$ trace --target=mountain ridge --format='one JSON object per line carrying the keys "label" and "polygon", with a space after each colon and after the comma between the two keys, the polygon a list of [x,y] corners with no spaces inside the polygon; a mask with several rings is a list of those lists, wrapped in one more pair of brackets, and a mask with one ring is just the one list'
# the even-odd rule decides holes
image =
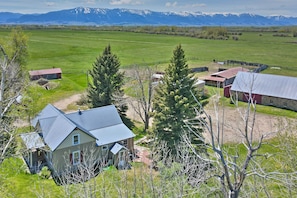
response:
{"label": "mountain ridge", "polygon": [[6,12],[0,12],[0,24],[38,25],[151,25],[156,26],[160,25],[177,26],[284,26],[297,25],[297,17],[288,17],[280,15],[278,16],[265,16],[246,13],[238,14],[227,13],[223,14],[210,14],[199,12],[159,12],[148,10],[125,9],[117,8],[113,9],[103,8],[77,7],[72,9],[59,10],[40,14],[25,14]]}

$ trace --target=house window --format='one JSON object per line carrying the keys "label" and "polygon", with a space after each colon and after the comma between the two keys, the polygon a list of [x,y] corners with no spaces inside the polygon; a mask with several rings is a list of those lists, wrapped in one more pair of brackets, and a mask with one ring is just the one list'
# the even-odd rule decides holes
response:
{"label": "house window", "polygon": [[102,151],[104,151],[108,150],[108,146],[107,145],[103,145],[102,147]]}
{"label": "house window", "polygon": [[79,151],[74,151],[72,154],[72,163],[73,165],[77,165],[80,164],[81,160],[81,152]]}
{"label": "house window", "polygon": [[77,145],[80,144],[80,138],[79,134],[75,134],[77,135],[73,135],[72,142],[73,145]]}

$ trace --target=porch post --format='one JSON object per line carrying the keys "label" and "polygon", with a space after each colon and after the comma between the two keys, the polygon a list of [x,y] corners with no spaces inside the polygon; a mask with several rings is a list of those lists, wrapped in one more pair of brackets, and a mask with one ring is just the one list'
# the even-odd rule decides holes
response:
{"label": "porch post", "polygon": [[30,165],[30,169],[33,165],[33,163],[32,160],[33,162],[32,157],[33,159],[32,155],[32,151],[29,151],[29,157]]}

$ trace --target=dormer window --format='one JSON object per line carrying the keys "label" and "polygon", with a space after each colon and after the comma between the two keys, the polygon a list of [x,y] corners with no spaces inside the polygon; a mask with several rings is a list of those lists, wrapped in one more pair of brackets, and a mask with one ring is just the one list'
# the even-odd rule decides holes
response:
{"label": "dormer window", "polygon": [[73,145],[77,145],[80,144],[80,138],[79,134],[75,134],[77,135],[73,135],[72,142]]}

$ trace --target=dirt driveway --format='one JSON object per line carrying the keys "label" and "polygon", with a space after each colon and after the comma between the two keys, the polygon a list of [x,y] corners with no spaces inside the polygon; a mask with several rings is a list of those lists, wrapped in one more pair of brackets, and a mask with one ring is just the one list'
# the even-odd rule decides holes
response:
{"label": "dirt driveway", "polygon": [[54,103],[53,104],[54,106],[63,111],[68,112],[70,111],[68,110],[67,109],[68,105],[75,103],[80,100],[80,99],[82,95],[83,94],[77,94],[73,95],[69,97],[65,98]]}
{"label": "dirt driveway", "polygon": [[[229,107],[222,107],[219,110],[215,111],[213,107],[209,106],[206,109],[206,113],[211,116],[213,124],[213,128],[217,137],[219,135],[223,142],[242,142],[244,139],[245,128],[246,124],[244,123],[245,111],[247,109],[241,108],[238,109]],[[248,124],[249,127],[248,130],[250,132],[253,127],[253,131],[252,135],[254,140],[258,140],[263,134],[266,139],[271,138],[277,135],[277,130],[279,127],[280,118],[276,116],[269,115],[258,113],[256,113],[254,123],[253,122],[253,118],[251,115]],[[210,140],[210,133],[203,134],[208,142]],[[250,137],[251,134],[252,133],[248,133]],[[220,131],[219,133],[216,131]]]}
{"label": "dirt driveway", "polygon": [[[219,115],[217,117],[214,109],[214,107],[210,104],[205,108],[207,113],[211,116],[214,123],[213,125],[214,129],[217,129],[218,124],[216,124],[215,118],[218,117],[220,120],[224,120],[224,123],[221,121],[219,125],[220,127],[220,132],[223,128],[223,142],[240,142],[243,140],[242,135],[240,131],[244,131],[244,124],[240,118],[243,114],[240,113],[244,112],[244,109],[237,109],[229,107],[226,107],[219,109]],[[266,138],[270,138],[276,135],[276,129],[281,118],[274,116],[257,113],[256,116],[254,128],[254,140],[258,139],[262,135],[267,135]],[[76,94],[69,97],[56,102],[53,105],[62,110],[67,112],[67,105],[74,103],[80,99],[81,94]],[[131,106],[128,110],[127,115],[130,119],[134,120],[141,121],[138,115],[134,111]],[[206,133],[204,137],[208,140],[210,139],[210,135]]]}

